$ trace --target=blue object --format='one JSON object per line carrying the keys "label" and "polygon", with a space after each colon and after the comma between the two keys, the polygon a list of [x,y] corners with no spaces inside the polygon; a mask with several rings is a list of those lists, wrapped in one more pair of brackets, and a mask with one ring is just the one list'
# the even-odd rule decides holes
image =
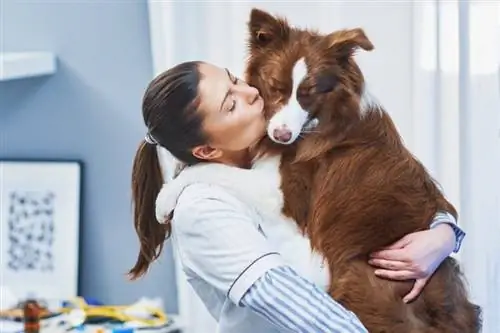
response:
{"label": "blue object", "polygon": [[[104,304],[104,303],[94,298],[86,297],[82,297],[86,304],[90,306],[103,306]],[[74,303],[73,301],[69,300],[64,300],[66,301],[62,301],[62,307],[73,307]]]}
{"label": "blue object", "polygon": [[103,306],[104,304],[104,303],[94,298],[87,297],[83,297],[85,301],[88,305],[97,306]]}
{"label": "blue object", "polygon": [[134,333],[134,328],[114,328],[116,329],[112,329],[112,333]]}

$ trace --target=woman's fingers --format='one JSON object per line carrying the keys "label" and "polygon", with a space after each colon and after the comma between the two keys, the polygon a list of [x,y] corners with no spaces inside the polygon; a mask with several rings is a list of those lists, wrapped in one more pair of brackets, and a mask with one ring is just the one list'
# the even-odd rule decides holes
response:
{"label": "woman's fingers", "polygon": [[390,260],[375,258],[369,260],[369,264],[373,266],[377,266],[377,267],[390,270],[409,270],[411,265],[407,262],[400,261],[396,260]]}
{"label": "woman's fingers", "polygon": [[404,303],[408,303],[412,301],[420,295],[420,294],[423,290],[428,280],[428,278],[423,278],[425,279],[417,279],[412,289],[403,299]]}
{"label": "woman's fingers", "polygon": [[390,245],[385,248],[386,250],[393,249],[398,249],[403,248],[408,245],[411,241],[411,239],[410,234],[402,238]]}
{"label": "woman's fingers", "polygon": [[393,280],[397,280],[401,281],[414,279],[418,278],[414,272],[407,270],[394,270],[380,269],[376,269],[375,271],[375,275],[379,277],[388,279]]}
{"label": "woman's fingers", "polygon": [[373,253],[371,256],[372,259],[380,259],[398,261],[407,261],[409,260],[409,256],[405,247],[400,249],[391,249],[383,250]]}

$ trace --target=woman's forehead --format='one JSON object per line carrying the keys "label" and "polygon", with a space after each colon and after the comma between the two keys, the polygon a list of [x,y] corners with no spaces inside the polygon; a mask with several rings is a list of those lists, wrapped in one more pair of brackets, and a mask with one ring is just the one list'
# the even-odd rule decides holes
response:
{"label": "woman's forehead", "polygon": [[211,64],[201,64],[199,68],[201,76],[199,85],[200,109],[205,112],[216,111],[220,110],[221,104],[228,89],[228,78],[227,71],[224,69]]}

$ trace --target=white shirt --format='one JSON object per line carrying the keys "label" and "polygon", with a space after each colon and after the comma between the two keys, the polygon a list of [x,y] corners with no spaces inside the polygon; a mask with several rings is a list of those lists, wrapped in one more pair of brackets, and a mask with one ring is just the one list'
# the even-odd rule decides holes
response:
{"label": "white shirt", "polygon": [[278,332],[272,325],[249,309],[237,306],[244,294],[256,280],[268,270],[286,264],[279,254],[273,249],[259,230],[260,216],[252,209],[218,186],[198,183],[188,186],[179,197],[172,222],[172,243],[178,253],[189,282],[218,323],[218,333],[256,333]]}

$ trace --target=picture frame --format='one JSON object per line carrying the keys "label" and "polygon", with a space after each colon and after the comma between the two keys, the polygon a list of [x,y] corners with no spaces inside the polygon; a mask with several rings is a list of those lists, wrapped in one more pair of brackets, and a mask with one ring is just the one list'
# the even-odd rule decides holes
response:
{"label": "picture frame", "polygon": [[8,290],[19,300],[30,298],[53,300],[64,300],[78,296],[78,275],[79,259],[83,163],[77,160],[13,160],[0,159],[0,253],[1,287]]}

